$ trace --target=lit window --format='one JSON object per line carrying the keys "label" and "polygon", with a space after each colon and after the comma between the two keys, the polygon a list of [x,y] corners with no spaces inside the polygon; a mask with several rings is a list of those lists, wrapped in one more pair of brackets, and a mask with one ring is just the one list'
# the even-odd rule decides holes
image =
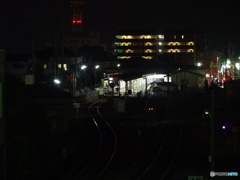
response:
{"label": "lit window", "polygon": [[176,35],[174,35],[174,39],[176,39]]}
{"label": "lit window", "polygon": [[123,50],[122,49],[118,49],[117,52],[119,53],[123,53]]}
{"label": "lit window", "polygon": [[162,42],[157,43],[160,45],[162,45]]}
{"label": "lit window", "polygon": [[61,68],[61,64],[58,64],[58,68]]}
{"label": "lit window", "polygon": [[153,44],[149,42],[145,43],[146,46],[152,46]]}
{"label": "lit window", "polygon": [[133,37],[129,35],[124,37],[126,38],[124,39],[132,39]]}
{"label": "lit window", "polygon": [[192,49],[189,49],[186,51],[190,53],[193,52],[195,51]]}
{"label": "lit window", "polygon": [[160,50],[159,48],[159,52],[162,52],[161,48]]}
{"label": "lit window", "polygon": [[47,69],[47,64],[44,64],[43,67],[45,69]]}
{"label": "lit window", "polygon": [[182,39],[184,39],[184,35],[182,35]]}
{"label": "lit window", "polygon": [[117,35],[116,38],[119,39],[123,39],[123,37],[119,35]]}
{"label": "lit window", "polygon": [[175,52],[180,53],[181,51],[179,49],[175,49]]}
{"label": "lit window", "polygon": [[160,39],[164,39],[164,35],[158,35],[159,40]]}
{"label": "lit window", "polygon": [[147,53],[152,53],[152,50],[148,49],[144,51]]}
{"label": "lit window", "polygon": [[192,42],[188,42],[187,45],[194,45],[194,43]]}
{"label": "lit window", "polygon": [[125,51],[127,52],[125,53],[133,53],[133,50],[129,49]]}
{"label": "lit window", "polygon": [[142,56],[142,58],[147,59],[153,59],[153,57],[151,56]]}

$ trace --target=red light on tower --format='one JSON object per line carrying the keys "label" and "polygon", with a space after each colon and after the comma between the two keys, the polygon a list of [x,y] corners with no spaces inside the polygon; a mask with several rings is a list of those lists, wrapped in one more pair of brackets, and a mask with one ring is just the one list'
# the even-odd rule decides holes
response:
{"label": "red light on tower", "polygon": [[82,23],[82,20],[73,20],[72,22],[73,24],[78,23]]}
{"label": "red light on tower", "polygon": [[82,15],[85,4],[85,0],[70,0],[70,5],[72,12],[73,17],[72,20],[72,32],[74,35],[78,35],[83,32],[83,26]]}

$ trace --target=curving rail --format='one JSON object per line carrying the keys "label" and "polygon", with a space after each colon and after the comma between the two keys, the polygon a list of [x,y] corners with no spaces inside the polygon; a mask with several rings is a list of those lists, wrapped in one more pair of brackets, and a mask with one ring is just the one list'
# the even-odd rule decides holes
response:
{"label": "curving rail", "polygon": [[75,176],[74,180],[83,179],[99,179],[107,168],[111,162],[115,154],[117,146],[117,138],[115,133],[113,129],[101,113],[100,110],[102,108],[102,104],[105,103],[105,100],[101,100],[91,104],[88,108],[88,112],[99,134],[99,139],[98,148],[97,148],[95,153],[94,154],[85,166],[85,167],[81,169],[79,173]]}

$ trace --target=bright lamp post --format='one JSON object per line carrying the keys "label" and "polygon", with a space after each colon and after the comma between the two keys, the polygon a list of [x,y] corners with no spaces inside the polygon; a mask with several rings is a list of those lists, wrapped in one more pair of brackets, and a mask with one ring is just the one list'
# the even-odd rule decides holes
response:
{"label": "bright lamp post", "polygon": [[119,75],[119,97],[121,93],[120,92],[120,66],[122,65],[118,64],[117,64]]}
{"label": "bright lamp post", "polygon": [[95,80],[94,79],[95,84],[94,86],[96,89],[96,72],[99,67],[99,65],[96,65],[95,68],[95,74],[94,72]]}
{"label": "bright lamp post", "polygon": [[[81,73],[80,78],[80,82],[81,84],[80,85],[82,90],[82,79],[83,81],[82,74],[83,74],[82,71],[79,73]],[[81,71],[82,70],[86,69],[88,67],[86,65],[82,65],[81,67]]]}

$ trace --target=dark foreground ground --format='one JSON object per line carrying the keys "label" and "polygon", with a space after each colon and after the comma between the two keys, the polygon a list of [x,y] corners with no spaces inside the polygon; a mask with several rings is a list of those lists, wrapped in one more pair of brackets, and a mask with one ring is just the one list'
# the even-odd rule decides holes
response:
{"label": "dark foreground ground", "polygon": [[[204,115],[204,110],[209,107],[209,97],[201,93],[196,95],[188,96],[179,99],[173,98],[169,101],[162,99],[149,99],[130,97],[126,102],[126,111],[122,113],[117,112],[114,108],[112,102],[108,100],[103,114],[116,132],[118,139],[118,147],[117,152],[105,173],[103,174],[101,179],[118,180],[134,179],[140,168],[145,163],[146,157],[151,156],[155,150],[159,147],[160,139],[164,134],[164,129],[167,127],[171,120],[181,116],[183,118],[192,115],[190,119],[187,120],[182,132],[180,140],[181,147],[178,152],[175,165],[164,179],[169,179],[184,180],[191,176],[200,176],[204,179],[210,179],[211,164],[208,159],[211,154],[211,118]],[[37,155],[33,157],[28,157],[36,159],[31,166],[30,171],[26,171],[26,178],[21,179],[47,179],[48,175],[58,169],[59,164],[63,163],[72,158],[84,159],[97,146],[91,143],[94,138],[94,133],[91,129],[94,123],[89,120],[88,112],[86,107],[81,107],[78,118],[73,118],[68,121],[68,132],[63,134],[53,135],[42,142],[43,146],[36,146],[37,151]],[[214,121],[214,129],[215,133],[214,146],[215,163],[214,172],[236,172],[240,173],[240,135],[239,131],[240,127],[240,118],[238,102],[228,102],[223,99],[218,99],[215,104]],[[239,177],[214,177],[217,179],[239,179]],[[234,134],[231,127],[237,127],[237,132]],[[154,110],[145,111],[153,106]],[[225,125],[226,129],[221,129],[222,125]],[[23,148],[23,152],[27,152]],[[21,163],[22,167],[25,164]]]}
{"label": "dark foreground ground", "polygon": [[[209,104],[212,101],[206,100],[206,96],[201,94],[202,97],[191,100],[186,104],[182,103],[182,110],[179,106],[175,107],[170,107],[163,108],[158,112],[150,114],[147,117],[140,113],[136,113],[135,119],[129,111],[128,113],[130,118],[119,118],[119,114],[115,115],[120,122],[122,129],[129,133],[125,138],[124,145],[125,150],[132,148],[133,149],[126,152],[130,152],[129,157],[136,157],[139,150],[145,148],[145,153],[151,153],[152,147],[146,146],[146,143],[152,140],[157,141],[156,137],[160,134],[159,132],[164,126],[163,121],[170,121],[180,115],[188,115],[188,113],[194,112],[192,118],[187,121],[182,132],[180,144],[185,145],[179,149],[177,156],[177,162],[165,178],[171,180],[171,179],[182,180],[192,177],[193,178],[211,179],[210,174],[211,171],[218,172],[235,172],[240,173],[240,135],[239,131],[240,127],[240,118],[238,102],[228,102],[224,99],[215,99],[214,104],[214,140],[211,139],[212,129],[211,131],[211,126],[212,117],[204,114],[205,108],[209,108]],[[123,167],[112,172],[108,172],[113,176],[109,179],[130,179],[138,167],[138,160],[133,158],[129,158]],[[219,176],[214,179],[239,179],[240,177],[219,177]],[[211,155],[211,147],[214,143],[214,153]],[[214,164],[210,161],[210,156],[214,156]],[[136,99],[136,107],[138,107],[140,103]],[[129,103],[131,108],[132,103]],[[138,133],[140,129],[141,134]],[[133,98],[131,101],[134,102]],[[223,125],[225,129],[222,128]]]}

